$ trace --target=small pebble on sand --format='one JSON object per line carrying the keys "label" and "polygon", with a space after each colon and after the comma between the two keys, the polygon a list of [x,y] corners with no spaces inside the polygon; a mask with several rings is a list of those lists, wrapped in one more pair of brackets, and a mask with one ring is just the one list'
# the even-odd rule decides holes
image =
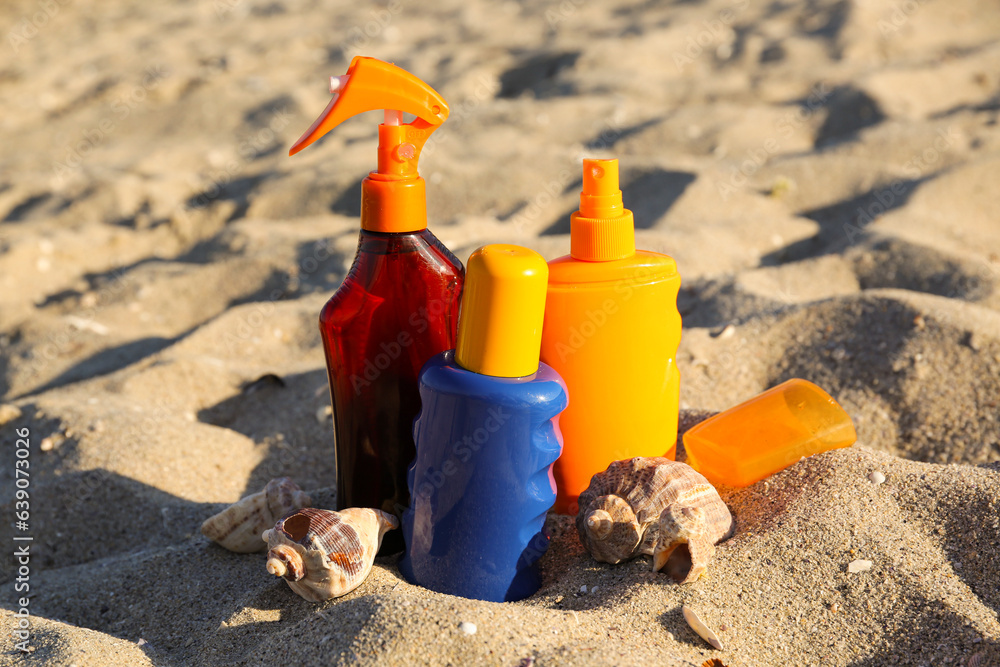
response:
{"label": "small pebble on sand", "polygon": [[16,406],[8,404],[0,404],[0,427],[19,418],[22,416],[22,411]]}
{"label": "small pebble on sand", "polygon": [[872,561],[859,559],[851,562],[848,566],[848,572],[853,573],[858,573],[870,570],[873,565]]}
{"label": "small pebble on sand", "polygon": [[332,408],[329,404],[321,407],[316,410],[315,417],[318,423],[323,424],[327,422],[332,415]]}
{"label": "small pebble on sand", "polygon": [[40,450],[44,452],[50,451],[60,446],[67,438],[61,433],[57,432],[42,439],[39,446]]}
{"label": "small pebble on sand", "polygon": [[869,480],[875,484],[878,485],[882,484],[885,480],[885,476],[882,472],[878,471],[872,471],[868,476]]}
{"label": "small pebble on sand", "polygon": [[469,622],[462,622],[459,627],[462,632],[467,635],[475,635],[477,632],[477,628],[476,624]]}

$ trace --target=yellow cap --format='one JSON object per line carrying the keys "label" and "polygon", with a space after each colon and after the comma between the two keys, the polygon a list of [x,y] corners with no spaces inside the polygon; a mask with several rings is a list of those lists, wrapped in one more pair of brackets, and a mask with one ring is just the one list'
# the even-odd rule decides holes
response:
{"label": "yellow cap", "polygon": [[571,256],[575,259],[587,261],[606,261],[626,258],[635,253],[633,212],[623,207],[622,193],[619,187],[619,168],[617,159],[583,159],[583,185],[580,197],[580,209],[571,215]]}
{"label": "yellow cap", "polygon": [[499,377],[522,377],[534,374],[538,370],[544,309],[548,278],[548,267],[544,259],[535,251],[517,245],[494,244],[481,247],[472,254],[467,263],[466,276],[458,327],[455,361],[465,369],[481,374]]}

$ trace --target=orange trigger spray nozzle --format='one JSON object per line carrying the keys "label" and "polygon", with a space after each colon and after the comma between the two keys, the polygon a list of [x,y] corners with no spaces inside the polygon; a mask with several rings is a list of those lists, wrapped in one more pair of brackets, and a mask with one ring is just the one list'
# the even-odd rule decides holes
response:
{"label": "orange trigger spray nozzle", "polygon": [[[397,232],[415,231],[426,227],[426,207],[423,181],[418,175],[418,163],[421,151],[432,133],[448,118],[449,106],[438,93],[418,78],[396,66],[373,58],[359,56],[354,58],[345,75],[330,78],[330,90],[334,96],[324,111],[290,149],[289,155],[293,155],[310,145],[345,120],[366,111],[385,110],[384,122],[379,125],[378,165],[363,182],[362,212],[362,227],[367,230]],[[416,116],[411,123],[402,123],[404,113]]]}

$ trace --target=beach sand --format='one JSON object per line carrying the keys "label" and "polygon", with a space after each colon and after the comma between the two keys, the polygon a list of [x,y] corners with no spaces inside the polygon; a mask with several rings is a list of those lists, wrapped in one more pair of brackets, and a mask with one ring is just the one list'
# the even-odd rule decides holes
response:
{"label": "beach sand", "polygon": [[[24,0],[4,3],[0,173],[0,438],[3,444],[0,544],[30,534],[31,654],[15,650],[17,563],[2,557],[4,665],[696,665],[715,657],[724,665],[1000,665],[1000,6],[971,0],[816,0],[806,4],[711,0],[669,3],[627,1],[366,3],[232,1],[164,3]],[[684,281],[678,302],[685,324],[680,350],[682,429],[791,377],[809,378],[829,391],[852,416],[860,438],[854,447],[814,456],[746,489],[720,489],[739,526],[700,581],[680,587],[653,573],[648,556],[617,566],[596,563],[582,549],[571,517],[548,516],[553,541],[542,561],[544,587],[528,601],[500,605],[435,594],[402,580],[393,557],[379,559],[366,583],[342,599],[309,604],[265,571],[263,554],[229,554],[199,534],[202,520],[276,476],[291,475],[321,507],[334,507],[334,448],[317,312],[345,275],[356,246],[361,177],[374,167],[377,114],[353,120],[292,159],[286,150],[327,104],[327,77],[342,73],[358,53],[393,61],[432,84],[451,103],[451,116],[422,155],[431,229],[463,260],[485,242],[518,242],[553,258],[568,253],[568,219],[576,205],[582,156],[620,158],[625,204],[635,212],[638,246],[674,256]],[[30,524],[26,532],[13,525],[17,429],[30,431]],[[694,608],[725,644],[717,652],[687,628],[680,606]],[[848,572],[854,560],[871,560],[868,571]]]}

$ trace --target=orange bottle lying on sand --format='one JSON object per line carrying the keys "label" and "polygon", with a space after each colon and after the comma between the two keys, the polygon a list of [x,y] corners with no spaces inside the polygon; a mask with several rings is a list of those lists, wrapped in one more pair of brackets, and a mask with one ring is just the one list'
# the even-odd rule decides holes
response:
{"label": "orange bottle lying on sand", "polygon": [[681,319],[675,304],[681,281],[674,260],[667,255],[635,249],[633,213],[623,207],[617,160],[585,159],[580,210],[571,216],[571,254],[549,262],[549,279],[542,338],[541,359],[564,377],[569,395],[569,406],[558,418],[565,446],[552,471],[557,485],[556,512],[576,514],[578,495],[587,488],[593,475],[603,471],[614,461],[634,457],[675,456],[679,401],[679,375],[674,358],[681,338]]}
{"label": "orange bottle lying on sand", "polygon": [[791,379],[696,425],[686,432],[683,439],[688,464],[713,483],[737,487],[748,486],[785,468],[805,457],[832,449],[850,446],[858,439],[850,417],[836,401],[817,385],[802,379]]}

